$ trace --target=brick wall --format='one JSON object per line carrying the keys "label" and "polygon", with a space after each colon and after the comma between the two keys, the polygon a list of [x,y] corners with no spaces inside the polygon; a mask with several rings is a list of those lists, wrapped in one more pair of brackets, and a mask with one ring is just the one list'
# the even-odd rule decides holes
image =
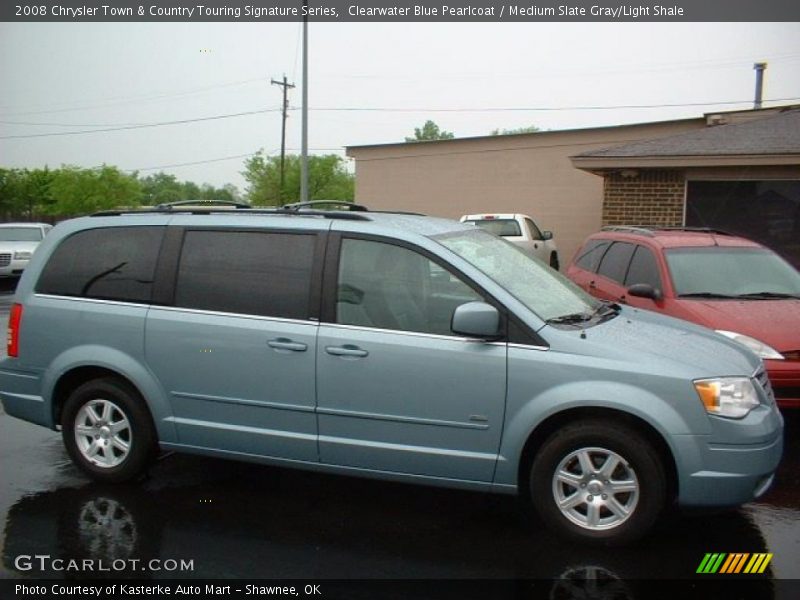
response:
{"label": "brick wall", "polygon": [[667,170],[632,170],[628,171],[606,173],[604,180],[604,194],[602,216],[602,226],[611,225],[676,226],[682,225],[685,187],[685,176],[683,171]]}

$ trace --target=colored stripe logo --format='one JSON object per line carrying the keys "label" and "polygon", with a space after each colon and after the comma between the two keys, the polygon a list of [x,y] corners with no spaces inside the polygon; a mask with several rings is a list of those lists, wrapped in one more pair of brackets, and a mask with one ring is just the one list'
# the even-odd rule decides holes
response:
{"label": "colored stripe logo", "polygon": [[703,559],[697,569],[695,573],[704,574],[738,574],[742,573],[747,574],[763,574],[773,557],[773,553],[706,553]]}

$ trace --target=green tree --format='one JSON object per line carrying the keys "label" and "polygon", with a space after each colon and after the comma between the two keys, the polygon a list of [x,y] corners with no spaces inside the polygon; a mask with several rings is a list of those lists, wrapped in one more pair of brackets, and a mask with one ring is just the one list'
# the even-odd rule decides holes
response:
{"label": "green tree", "polygon": [[0,169],[0,211],[8,218],[17,218],[21,217],[32,219],[37,215],[48,211],[48,207],[53,203],[50,188],[55,172],[46,167],[42,169]]}
{"label": "green tree", "polygon": [[157,205],[163,203],[175,202],[184,199],[184,191],[182,183],[178,181],[174,175],[159,172],[139,179],[142,188],[143,196],[143,202],[148,205]]}
{"label": "green tree", "polygon": [[[274,206],[298,201],[300,197],[301,159],[300,155],[285,155],[284,184],[282,190],[280,184],[280,156],[266,156],[262,150],[245,161],[245,169],[242,174],[248,184],[247,197],[250,203],[254,205]],[[308,156],[309,180],[309,200],[337,200],[352,201],[354,197],[354,176],[346,170],[344,159],[334,154]]]}
{"label": "green tree", "polygon": [[541,132],[540,128],[534,125],[530,126],[511,129],[496,129],[492,130],[490,135],[494,136],[501,135],[508,135],[521,134]]}
{"label": "green tree", "polygon": [[136,174],[127,174],[112,166],[105,165],[95,169],[84,169],[74,166],[64,166],[56,172],[49,189],[55,202],[47,209],[52,214],[72,216],[86,214],[101,210],[119,207],[134,207],[139,205],[144,198],[141,183]]}
{"label": "green tree", "polygon": [[453,139],[455,134],[440,129],[438,125],[431,120],[427,120],[424,124],[422,128],[414,128],[414,137],[406,137],[404,141],[408,142],[429,141]]}

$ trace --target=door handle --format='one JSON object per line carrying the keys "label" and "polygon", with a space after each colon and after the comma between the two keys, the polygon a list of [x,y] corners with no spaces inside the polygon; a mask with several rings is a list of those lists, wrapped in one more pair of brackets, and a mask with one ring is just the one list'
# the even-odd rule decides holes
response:
{"label": "door handle", "polygon": [[303,352],[307,350],[307,344],[293,341],[291,339],[280,337],[267,342],[268,346],[276,350],[283,350],[297,352]]}
{"label": "door handle", "polygon": [[588,285],[589,288],[595,288],[596,286],[595,281],[593,280],[589,282]]}
{"label": "door handle", "polygon": [[326,346],[325,351],[329,354],[334,356],[351,357],[364,357],[368,356],[369,352],[356,346],[350,344],[342,346]]}

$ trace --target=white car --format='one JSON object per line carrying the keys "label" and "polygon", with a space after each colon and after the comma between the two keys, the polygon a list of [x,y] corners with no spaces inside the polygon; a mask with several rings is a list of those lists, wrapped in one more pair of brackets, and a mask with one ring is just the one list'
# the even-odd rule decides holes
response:
{"label": "white car", "polygon": [[52,229],[52,225],[44,223],[1,223],[0,228],[0,277],[19,277],[27,265],[36,248],[48,232]]}
{"label": "white car", "polygon": [[492,214],[472,214],[461,216],[460,221],[466,223],[471,223],[522,247],[530,254],[548,264],[555,270],[559,270],[559,260],[556,244],[551,231],[542,231],[530,216],[522,214],[500,213]]}

